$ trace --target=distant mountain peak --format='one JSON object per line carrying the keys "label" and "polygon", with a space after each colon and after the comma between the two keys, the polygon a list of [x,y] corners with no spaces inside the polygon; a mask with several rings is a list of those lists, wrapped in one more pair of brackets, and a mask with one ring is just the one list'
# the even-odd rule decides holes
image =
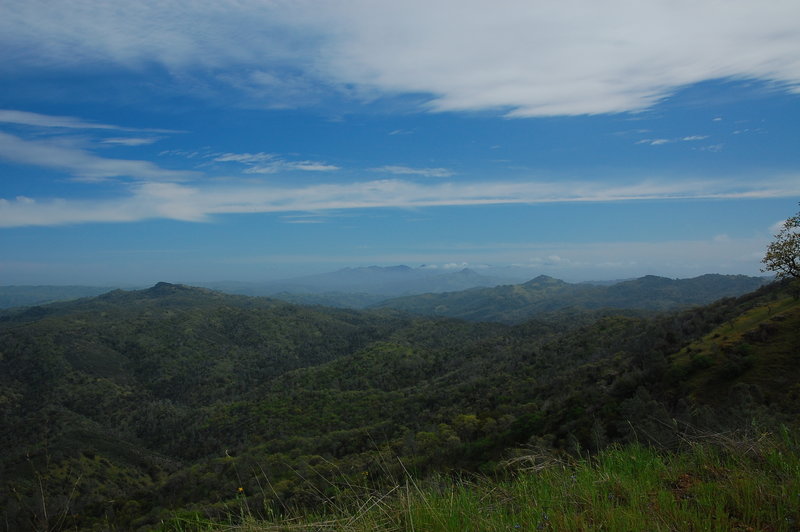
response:
{"label": "distant mountain peak", "polygon": [[173,290],[182,289],[189,289],[189,287],[185,285],[181,284],[177,284],[165,282],[158,282],[150,289],[155,290],[162,290],[169,289]]}
{"label": "distant mountain peak", "polygon": [[530,280],[522,285],[528,287],[534,286],[555,285],[560,285],[567,284],[566,282],[559,279],[554,278],[550,276],[542,274]]}
{"label": "distant mountain peak", "polygon": [[145,290],[146,293],[153,295],[162,295],[173,294],[179,292],[188,292],[198,290],[202,290],[197,288],[182,284],[176,284],[165,282],[159,282],[150,288]]}

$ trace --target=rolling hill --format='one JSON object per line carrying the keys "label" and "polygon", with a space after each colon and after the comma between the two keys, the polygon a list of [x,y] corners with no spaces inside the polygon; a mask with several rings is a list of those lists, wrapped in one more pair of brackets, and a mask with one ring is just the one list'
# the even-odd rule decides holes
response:
{"label": "rolling hill", "polygon": [[[343,481],[357,483],[368,477],[377,485],[406,469],[421,475],[437,471],[493,471],[520,448],[532,446],[564,453],[599,451],[614,442],[640,441],[667,448],[680,441],[680,426],[722,430],[752,423],[794,423],[798,422],[796,346],[800,345],[800,303],[789,296],[783,284],[771,284],[746,295],[687,310],[644,317],[626,310],[558,311],[515,325],[412,316],[388,309],[367,312],[302,307],[270,299],[228,295],[205,289],[162,283],[141,291],[114,291],[98,297],[5,313],[0,322],[0,375],[1,511],[12,528],[88,529],[99,527],[148,530],[167,518],[189,511],[225,521],[244,503],[267,513],[323,505]],[[538,279],[545,289],[564,290],[559,281]]]}

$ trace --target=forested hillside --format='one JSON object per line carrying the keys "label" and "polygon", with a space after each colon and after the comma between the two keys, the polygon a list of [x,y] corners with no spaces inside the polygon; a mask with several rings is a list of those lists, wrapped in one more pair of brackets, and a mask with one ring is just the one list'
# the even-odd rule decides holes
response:
{"label": "forested hillside", "polygon": [[363,312],[297,306],[269,299],[231,296],[204,289],[161,283],[145,291],[113,291],[101,297],[7,312],[0,316],[0,415],[2,511],[10,529],[148,529],[169,518],[189,511],[228,520],[244,502],[261,513],[280,512],[289,507],[314,507],[328,500],[335,479],[368,479],[376,485],[395,472],[491,471],[522,448],[536,447],[564,453],[594,452],[613,442],[637,441],[670,448],[686,426],[720,429],[758,423],[796,423],[800,405],[800,372],[796,357],[800,331],[800,304],[777,282],[749,294],[680,312],[646,317],[624,309],[558,310],[513,326],[413,316],[386,309]]}
{"label": "forested hillside", "polygon": [[543,275],[522,284],[497,286],[492,288],[475,288],[463,291],[414,295],[390,299],[372,306],[376,308],[392,308],[423,315],[448,317],[477,321],[494,321],[512,324],[519,323],[543,313],[570,308],[585,310],[605,308],[652,310],[672,310],[707,304],[724,297],[735,297],[754,290],[769,281],[765,278],[736,275],[708,274],[690,279],[672,279],[650,275],[641,278],[605,285],[582,283],[574,284]]}

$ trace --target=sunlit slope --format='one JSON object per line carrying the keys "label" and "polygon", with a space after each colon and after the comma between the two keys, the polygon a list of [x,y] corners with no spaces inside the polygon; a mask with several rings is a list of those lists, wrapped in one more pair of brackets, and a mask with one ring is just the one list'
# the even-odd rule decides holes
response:
{"label": "sunlit slope", "polygon": [[705,336],[682,349],[671,358],[674,373],[684,380],[687,395],[698,402],[719,406],[735,399],[740,402],[743,395],[751,397],[775,410],[800,412],[800,300],[789,297],[783,297],[751,309],[719,326]]}

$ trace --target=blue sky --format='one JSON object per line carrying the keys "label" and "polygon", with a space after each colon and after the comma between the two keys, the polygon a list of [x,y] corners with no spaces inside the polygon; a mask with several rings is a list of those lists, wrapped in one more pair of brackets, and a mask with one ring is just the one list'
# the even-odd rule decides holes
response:
{"label": "blue sky", "polygon": [[337,0],[332,1],[52,2],[28,0],[0,4],[0,284],[144,284],[160,281],[265,280],[354,266],[407,264],[452,269],[514,266],[521,277],[546,274],[568,280],[611,279],[651,274],[682,278],[711,272],[758,274],[763,251],[781,221],[798,211],[800,180],[800,5],[795,1],[508,2]]}

